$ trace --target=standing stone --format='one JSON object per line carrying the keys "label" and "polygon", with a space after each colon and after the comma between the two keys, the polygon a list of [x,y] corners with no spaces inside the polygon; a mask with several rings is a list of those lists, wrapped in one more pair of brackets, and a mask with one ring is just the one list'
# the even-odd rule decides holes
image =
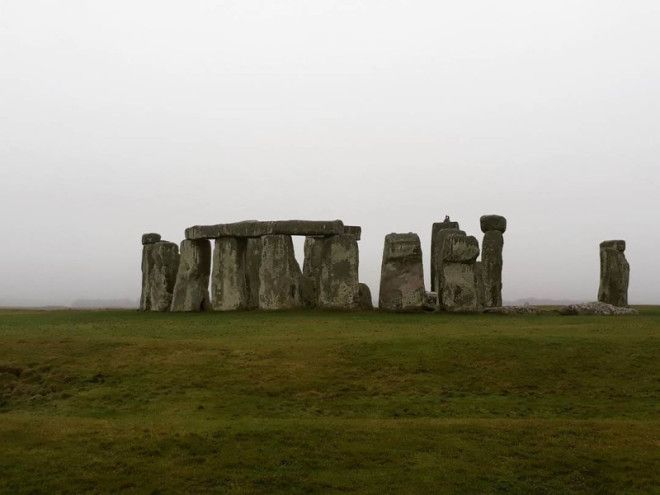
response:
{"label": "standing stone", "polygon": [[317,307],[318,303],[319,289],[323,252],[323,239],[320,237],[309,236],[305,238],[304,248],[303,277],[301,288],[302,301],[305,307],[312,308]]}
{"label": "standing stone", "polygon": [[139,309],[142,311],[149,311],[151,308],[151,287],[153,267],[152,245],[161,240],[161,235],[157,233],[146,233],[142,235],[141,241],[143,246],[142,252],[141,269],[142,274],[141,293]]}
{"label": "standing stone", "polygon": [[600,244],[600,284],[598,296],[598,301],[620,307],[628,306],[628,294],[630,267],[627,261],[624,253],[626,248],[626,244],[624,240],[614,240],[612,241],[605,241]]}
{"label": "standing stone", "polygon": [[482,248],[483,252],[482,257],[482,280],[483,290],[482,294],[483,304],[486,307],[498,307],[502,306],[502,279],[503,259],[502,255],[504,242],[503,238],[503,234],[506,230],[507,222],[504,217],[497,215],[486,215],[481,217],[480,221],[482,231],[484,235]]}
{"label": "standing stone", "polygon": [[166,241],[160,241],[150,245],[149,244],[147,269],[150,273],[149,300],[147,304],[150,310],[164,312],[169,310],[171,306],[173,291],[176,280],[179,264],[179,254],[177,244]]}
{"label": "standing stone", "polygon": [[400,234],[393,233],[387,235],[385,239],[381,271],[381,277],[379,299],[379,307],[384,310],[397,311],[419,310],[423,307],[425,296],[421,245],[418,235],[414,233]]}
{"label": "standing stone", "polygon": [[358,305],[359,309],[364,310],[373,310],[373,302],[371,292],[369,287],[365,283],[360,283],[358,292],[359,296],[359,301]]}
{"label": "standing stone", "polygon": [[474,266],[476,283],[478,302],[478,306],[481,308],[485,307],[485,293],[483,273],[483,265],[481,261],[477,261]]}
{"label": "standing stone", "polygon": [[211,309],[209,293],[209,281],[211,265],[211,245],[209,240],[182,240],[180,248],[180,259],[176,282],[174,288],[171,308],[172,312],[185,311],[203,311]]}
{"label": "standing stone", "polygon": [[259,269],[261,262],[262,240],[261,238],[248,238],[246,241],[246,256],[245,260],[246,270],[246,278],[248,289],[248,309],[255,309],[259,307],[259,289],[260,285],[259,278]]}
{"label": "standing stone", "polygon": [[292,239],[290,235],[267,235],[262,237],[262,247],[259,271],[259,308],[266,310],[288,309],[301,307],[300,287],[302,274],[295,257]]}
{"label": "standing stone", "polygon": [[318,307],[332,309],[353,309],[357,306],[359,297],[359,282],[358,278],[359,254],[357,239],[354,234],[345,234],[316,239],[315,244],[321,245],[321,249],[318,289]]}
{"label": "standing stone", "polygon": [[473,312],[479,310],[479,300],[475,270],[475,262],[479,254],[479,247],[477,239],[472,236],[467,236],[461,232],[452,232],[445,237],[442,250],[442,274],[440,291],[443,310],[454,312]]}
{"label": "standing stone", "polygon": [[244,309],[248,308],[248,300],[249,294],[245,266],[247,242],[246,238],[226,237],[215,239],[215,246],[213,254],[213,263],[211,291],[213,309],[217,311],[226,311]]}
{"label": "standing stone", "polygon": [[441,251],[444,238],[448,231],[455,230],[453,231],[459,230],[459,222],[452,222],[448,215],[443,222],[433,223],[432,227],[431,250],[431,263],[430,267],[431,291],[437,291],[440,284],[442,257]]}

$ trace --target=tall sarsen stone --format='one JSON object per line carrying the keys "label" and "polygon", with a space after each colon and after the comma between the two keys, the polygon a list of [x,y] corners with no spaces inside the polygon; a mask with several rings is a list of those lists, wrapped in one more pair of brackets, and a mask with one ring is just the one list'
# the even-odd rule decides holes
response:
{"label": "tall sarsen stone", "polygon": [[599,302],[607,303],[616,306],[623,307],[628,305],[628,292],[630,268],[625,256],[626,243],[622,240],[615,240],[613,241],[605,241],[600,244],[600,283],[598,297]]}
{"label": "tall sarsen stone", "polygon": [[202,311],[211,309],[209,293],[209,281],[211,265],[211,245],[209,240],[182,240],[180,250],[180,259],[176,282],[174,288],[171,308],[172,312],[183,311]]}
{"label": "tall sarsen stone", "polygon": [[380,309],[392,311],[422,310],[424,304],[425,296],[425,290],[423,276],[422,253],[420,241],[418,235],[414,233],[401,234],[393,233],[385,237],[381,271],[379,302]]}

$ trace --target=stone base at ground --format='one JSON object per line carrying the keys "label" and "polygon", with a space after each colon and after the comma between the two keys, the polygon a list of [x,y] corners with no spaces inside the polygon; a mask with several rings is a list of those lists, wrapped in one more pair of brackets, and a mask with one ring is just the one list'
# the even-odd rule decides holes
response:
{"label": "stone base at ground", "polygon": [[373,302],[371,292],[369,287],[363,283],[359,283],[359,297],[358,308],[362,310],[373,310]]}

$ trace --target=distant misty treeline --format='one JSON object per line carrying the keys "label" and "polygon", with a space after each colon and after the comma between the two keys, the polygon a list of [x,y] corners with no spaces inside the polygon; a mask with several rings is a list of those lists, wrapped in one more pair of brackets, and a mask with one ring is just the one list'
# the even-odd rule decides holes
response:
{"label": "distant misty treeline", "polygon": [[68,305],[64,304],[59,305],[50,303],[46,301],[34,299],[6,298],[0,298],[0,307],[11,308],[25,308],[62,309],[70,308],[79,309],[137,309],[139,302],[137,299],[126,298],[108,299],[77,299],[73,301]]}

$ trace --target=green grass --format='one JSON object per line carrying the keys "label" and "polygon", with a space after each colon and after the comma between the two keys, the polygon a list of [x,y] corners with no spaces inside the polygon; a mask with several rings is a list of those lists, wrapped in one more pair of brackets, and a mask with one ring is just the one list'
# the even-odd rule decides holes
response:
{"label": "green grass", "polygon": [[193,493],[206,492],[229,493],[660,493],[660,308],[645,308],[638,317],[506,316],[295,312],[268,313],[148,314],[126,311],[0,311],[0,493]]}

